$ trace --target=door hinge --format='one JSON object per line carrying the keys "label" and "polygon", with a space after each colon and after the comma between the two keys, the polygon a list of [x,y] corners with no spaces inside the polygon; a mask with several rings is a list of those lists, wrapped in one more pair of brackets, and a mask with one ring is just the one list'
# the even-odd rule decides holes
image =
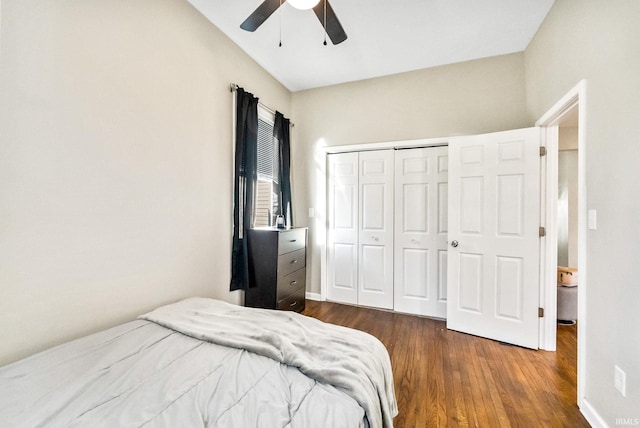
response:
{"label": "door hinge", "polygon": [[547,150],[545,146],[540,146],[539,150],[540,156],[541,157],[546,156],[547,152]]}
{"label": "door hinge", "polygon": [[539,318],[543,318],[544,316],[544,308],[539,307],[538,310],[538,316]]}
{"label": "door hinge", "polygon": [[545,227],[539,227],[539,237],[545,237],[546,235],[546,231]]}

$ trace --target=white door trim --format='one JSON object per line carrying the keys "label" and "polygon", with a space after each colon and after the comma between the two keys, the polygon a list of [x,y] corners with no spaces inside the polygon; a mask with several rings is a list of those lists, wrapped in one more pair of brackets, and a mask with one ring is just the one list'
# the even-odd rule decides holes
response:
{"label": "white door trim", "polygon": [[558,188],[558,126],[552,125],[541,127],[541,146],[546,147],[547,155],[541,158],[540,225],[545,228],[545,236],[541,238],[540,246],[539,281],[539,306],[544,309],[544,317],[540,318],[539,335],[539,347],[544,350],[551,351],[556,351],[557,315],[557,210]]}
{"label": "white door trim", "polygon": [[[535,124],[552,132],[566,113],[577,106],[578,111],[578,267],[580,278],[580,284],[578,288],[578,336],[577,401],[580,408],[585,404],[585,381],[586,329],[587,325],[586,310],[586,296],[588,291],[586,255],[587,241],[587,220],[586,155],[587,146],[586,129],[587,112],[586,107],[587,80],[582,80],[539,119]],[[547,272],[557,266],[557,233],[554,220],[552,224],[549,219],[555,219],[557,215],[554,201],[549,201],[551,195],[547,194],[546,211],[542,214],[547,221],[547,233],[543,263],[547,271],[545,281],[541,284],[545,294],[545,311],[553,307],[552,311],[556,312],[556,297],[557,279],[554,272]],[[555,350],[556,344],[556,317],[544,316],[544,334],[541,338],[541,349]],[[554,185],[557,200],[557,144],[555,150],[548,150],[546,166],[547,180],[547,188]],[[554,176],[556,182],[550,182]],[[552,157],[556,160],[549,162]]]}

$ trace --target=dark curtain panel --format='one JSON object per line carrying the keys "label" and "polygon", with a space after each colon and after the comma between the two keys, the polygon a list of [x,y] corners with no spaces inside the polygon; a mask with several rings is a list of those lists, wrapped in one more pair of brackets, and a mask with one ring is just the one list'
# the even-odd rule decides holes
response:
{"label": "dark curtain panel", "polygon": [[252,218],[255,192],[257,157],[258,98],[240,88],[236,88],[236,130],[235,153],[234,204],[234,223],[232,253],[232,269],[230,289],[235,290],[241,289],[245,290],[252,286],[249,282],[247,231],[252,225]]}
{"label": "dark curtain panel", "polygon": [[280,163],[279,168],[279,180],[281,188],[280,200],[281,214],[285,216],[285,224],[293,227],[291,195],[290,174],[290,120],[284,117],[281,113],[276,111],[275,115],[274,130],[274,135],[279,141],[279,159]]}

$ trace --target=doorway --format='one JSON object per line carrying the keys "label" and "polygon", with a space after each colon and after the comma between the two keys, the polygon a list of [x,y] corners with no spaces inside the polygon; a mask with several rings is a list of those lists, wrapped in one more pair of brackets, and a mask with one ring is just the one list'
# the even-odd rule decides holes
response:
{"label": "doorway", "polygon": [[567,245],[575,245],[576,249],[572,260],[578,266],[579,284],[577,289],[577,403],[581,407],[584,397],[584,373],[586,313],[586,295],[588,291],[586,257],[587,206],[586,199],[586,81],[584,80],[573,88],[548,111],[535,125],[543,127],[543,136],[547,154],[543,168],[545,176],[541,217],[546,229],[546,239],[541,256],[541,304],[545,311],[545,316],[542,320],[540,343],[543,349],[555,351],[558,327],[556,322],[558,311],[557,290],[558,242],[558,227],[559,139],[561,133],[574,133],[577,152],[577,225],[576,230],[577,238],[573,244],[567,241]]}

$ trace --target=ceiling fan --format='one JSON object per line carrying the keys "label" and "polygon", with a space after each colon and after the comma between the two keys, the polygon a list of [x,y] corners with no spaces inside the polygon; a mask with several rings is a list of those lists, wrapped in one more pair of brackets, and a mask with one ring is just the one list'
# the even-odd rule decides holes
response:
{"label": "ceiling fan", "polygon": [[[305,1],[295,0],[285,0],[297,9],[307,9],[312,8],[333,44],[337,45],[348,38],[333,9],[327,0],[311,1],[311,5],[304,5]],[[280,7],[284,0],[264,0],[258,7],[240,26],[244,30],[252,32],[256,30],[262,24]]]}

